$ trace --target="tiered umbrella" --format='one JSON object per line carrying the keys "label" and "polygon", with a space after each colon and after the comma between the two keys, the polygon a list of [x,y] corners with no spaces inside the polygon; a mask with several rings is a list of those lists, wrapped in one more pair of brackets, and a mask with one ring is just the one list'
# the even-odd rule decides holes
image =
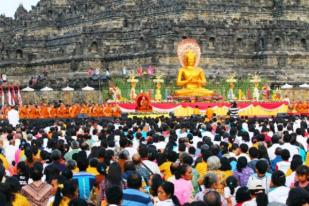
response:
{"label": "tiered umbrella", "polygon": [[305,83],[299,86],[301,88],[309,88],[309,84]]}
{"label": "tiered umbrella", "polygon": [[53,91],[53,89],[49,87],[45,86],[45,87],[40,90],[41,91],[45,91],[43,92],[49,91]]}
{"label": "tiered umbrella", "polygon": [[285,85],[281,86],[281,89],[289,89],[293,88],[293,86],[289,84],[285,83],[287,84],[283,84]]}
{"label": "tiered umbrella", "polygon": [[95,89],[93,87],[89,87],[88,84],[86,87],[82,88],[82,91],[93,91]]}
{"label": "tiered umbrella", "polygon": [[29,87],[28,85],[27,87],[22,89],[21,91],[28,92],[33,92],[34,90],[34,89]]}
{"label": "tiered umbrella", "polygon": [[72,88],[68,86],[64,88],[62,88],[62,91],[74,91],[74,88]]}

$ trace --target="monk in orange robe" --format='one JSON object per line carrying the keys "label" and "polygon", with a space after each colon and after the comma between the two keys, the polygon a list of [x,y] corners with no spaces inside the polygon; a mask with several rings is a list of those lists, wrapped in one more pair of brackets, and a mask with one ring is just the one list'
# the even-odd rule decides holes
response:
{"label": "monk in orange robe", "polygon": [[90,106],[89,104],[89,108],[88,112],[89,110],[89,115],[90,117],[94,117],[94,111],[93,113],[94,107],[94,106],[92,103]]}
{"label": "monk in orange robe", "polygon": [[41,118],[42,118],[40,111],[40,109],[38,105],[35,105],[35,111],[34,109],[35,113],[35,117],[36,119]]}
{"label": "monk in orange robe", "polygon": [[104,116],[107,117],[111,117],[112,116],[112,112],[110,104],[106,104],[104,108]]}
{"label": "monk in orange robe", "polygon": [[64,110],[64,118],[69,118],[69,105],[65,105]]}
{"label": "monk in orange robe", "polygon": [[145,94],[140,94],[140,96],[138,98],[136,102],[137,104],[136,110],[140,112],[151,112],[152,110],[151,102],[150,101],[149,97]]}
{"label": "monk in orange robe", "polygon": [[96,105],[93,105],[92,110],[92,117],[98,117],[99,109],[99,108],[98,104],[94,104]]}
{"label": "monk in orange robe", "polygon": [[35,106],[33,105],[29,105],[28,110],[28,118],[31,119],[35,119],[35,112],[36,114],[35,110]]}
{"label": "monk in orange robe", "polygon": [[99,105],[98,108],[98,117],[103,117],[104,115],[104,105],[102,104],[103,105]]}
{"label": "monk in orange robe", "polygon": [[302,104],[303,114],[308,113],[308,106],[307,102],[303,102]]}
{"label": "monk in orange robe", "polygon": [[74,113],[75,116],[73,117],[77,117],[78,114],[79,116],[81,109],[81,105],[80,104],[76,104],[76,109]]}
{"label": "monk in orange robe", "polygon": [[69,117],[71,118],[75,118],[76,116],[77,105],[75,104],[69,107]]}
{"label": "monk in orange robe", "polygon": [[305,110],[305,106],[303,102],[299,102],[298,106],[298,110],[300,114],[304,114],[306,109]]}
{"label": "monk in orange robe", "polygon": [[89,109],[87,105],[85,104],[84,103],[81,107],[80,114],[84,114],[89,115]]}
{"label": "monk in orange robe", "polygon": [[32,108],[32,105],[28,105],[27,108],[27,119],[32,119],[31,110],[32,110],[31,106]]}
{"label": "monk in orange robe", "polygon": [[303,107],[302,102],[299,102],[298,105],[298,110],[301,115],[303,112]]}
{"label": "monk in orange robe", "polygon": [[57,108],[55,106],[51,105],[50,105],[48,109],[49,110],[50,118],[56,118],[57,116]]}
{"label": "monk in orange robe", "polygon": [[89,110],[90,113],[90,117],[95,117],[95,106],[93,103],[91,106],[90,104],[90,110],[89,108],[90,112]]}
{"label": "monk in orange robe", "polygon": [[206,117],[208,121],[212,119],[214,114],[214,111],[213,110],[209,105],[207,109],[206,110],[206,114],[205,112],[206,116]]}
{"label": "monk in orange robe", "polygon": [[11,109],[10,106],[6,106],[8,107],[4,107],[3,111],[3,115],[4,119],[7,119],[7,116],[10,109]]}
{"label": "monk in orange robe", "polygon": [[40,111],[42,119],[43,118],[50,118],[50,114],[49,107],[45,104],[44,104],[40,106]]}
{"label": "monk in orange robe", "polygon": [[20,106],[19,109],[19,114],[21,119],[27,119],[27,107],[25,106]]}
{"label": "monk in orange robe", "polygon": [[57,110],[57,114],[58,118],[65,118],[66,114],[66,108],[64,104],[61,104],[59,108]]}
{"label": "monk in orange robe", "polygon": [[112,116],[115,117],[121,117],[121,110],[119,106],[120,105],[114,104],[112,106],[111,112],[112,110]]}

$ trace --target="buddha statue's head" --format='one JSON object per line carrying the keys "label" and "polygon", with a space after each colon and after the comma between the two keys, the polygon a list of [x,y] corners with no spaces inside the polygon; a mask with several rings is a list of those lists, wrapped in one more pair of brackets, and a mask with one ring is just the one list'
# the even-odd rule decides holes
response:
{"label": "buddha statue's head", "polygon": [[185,62],[187,62],[187,66],[193,66],[191,67],[195,66],[196,58],[196,54],[194,52],[190,51],[188,51],[185,56],[187,61]]}

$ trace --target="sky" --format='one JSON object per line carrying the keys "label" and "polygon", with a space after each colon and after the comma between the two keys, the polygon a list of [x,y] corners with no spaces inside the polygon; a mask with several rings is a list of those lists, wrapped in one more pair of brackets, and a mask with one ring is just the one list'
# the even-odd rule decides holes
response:
{"label": "sky", "polygon": [[23,4],[24,8],[29,11],[30,10],[32,5],[36,5],[39,0],[0,0],[0,14],[4,14],[9,17],[14,17],[15,12],[19,5],[22,4]]}

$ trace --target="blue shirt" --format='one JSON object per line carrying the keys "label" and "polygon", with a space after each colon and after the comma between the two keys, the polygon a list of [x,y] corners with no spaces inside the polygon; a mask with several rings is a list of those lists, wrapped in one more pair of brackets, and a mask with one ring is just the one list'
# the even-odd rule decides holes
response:
{"label": "blue shirt", "polygon": [[79,195],[81,199],[88,200],[90,195],[91,190],[95,183],[95,176],[90,173],[86,172],[81,172],[74,174],[74,175],[72,179],[75,183],[77,183],[79,190]]}
{"label": "blue shirt", "polygon": [[141,192],[140,191],[135,189],[132,189],[128,188],[130,189],[125,189],[123,192],[123,199],[122,206],[153,206],[152,200],[151,199],[149,195],[145,193]]}
{"label": "blue shirt", "polygon": [[273,172],[276,171],[276,164],[281,161],[282,161],[282,160],[281,156],[277,155],[272,161],[271,159],[271,169]]}

